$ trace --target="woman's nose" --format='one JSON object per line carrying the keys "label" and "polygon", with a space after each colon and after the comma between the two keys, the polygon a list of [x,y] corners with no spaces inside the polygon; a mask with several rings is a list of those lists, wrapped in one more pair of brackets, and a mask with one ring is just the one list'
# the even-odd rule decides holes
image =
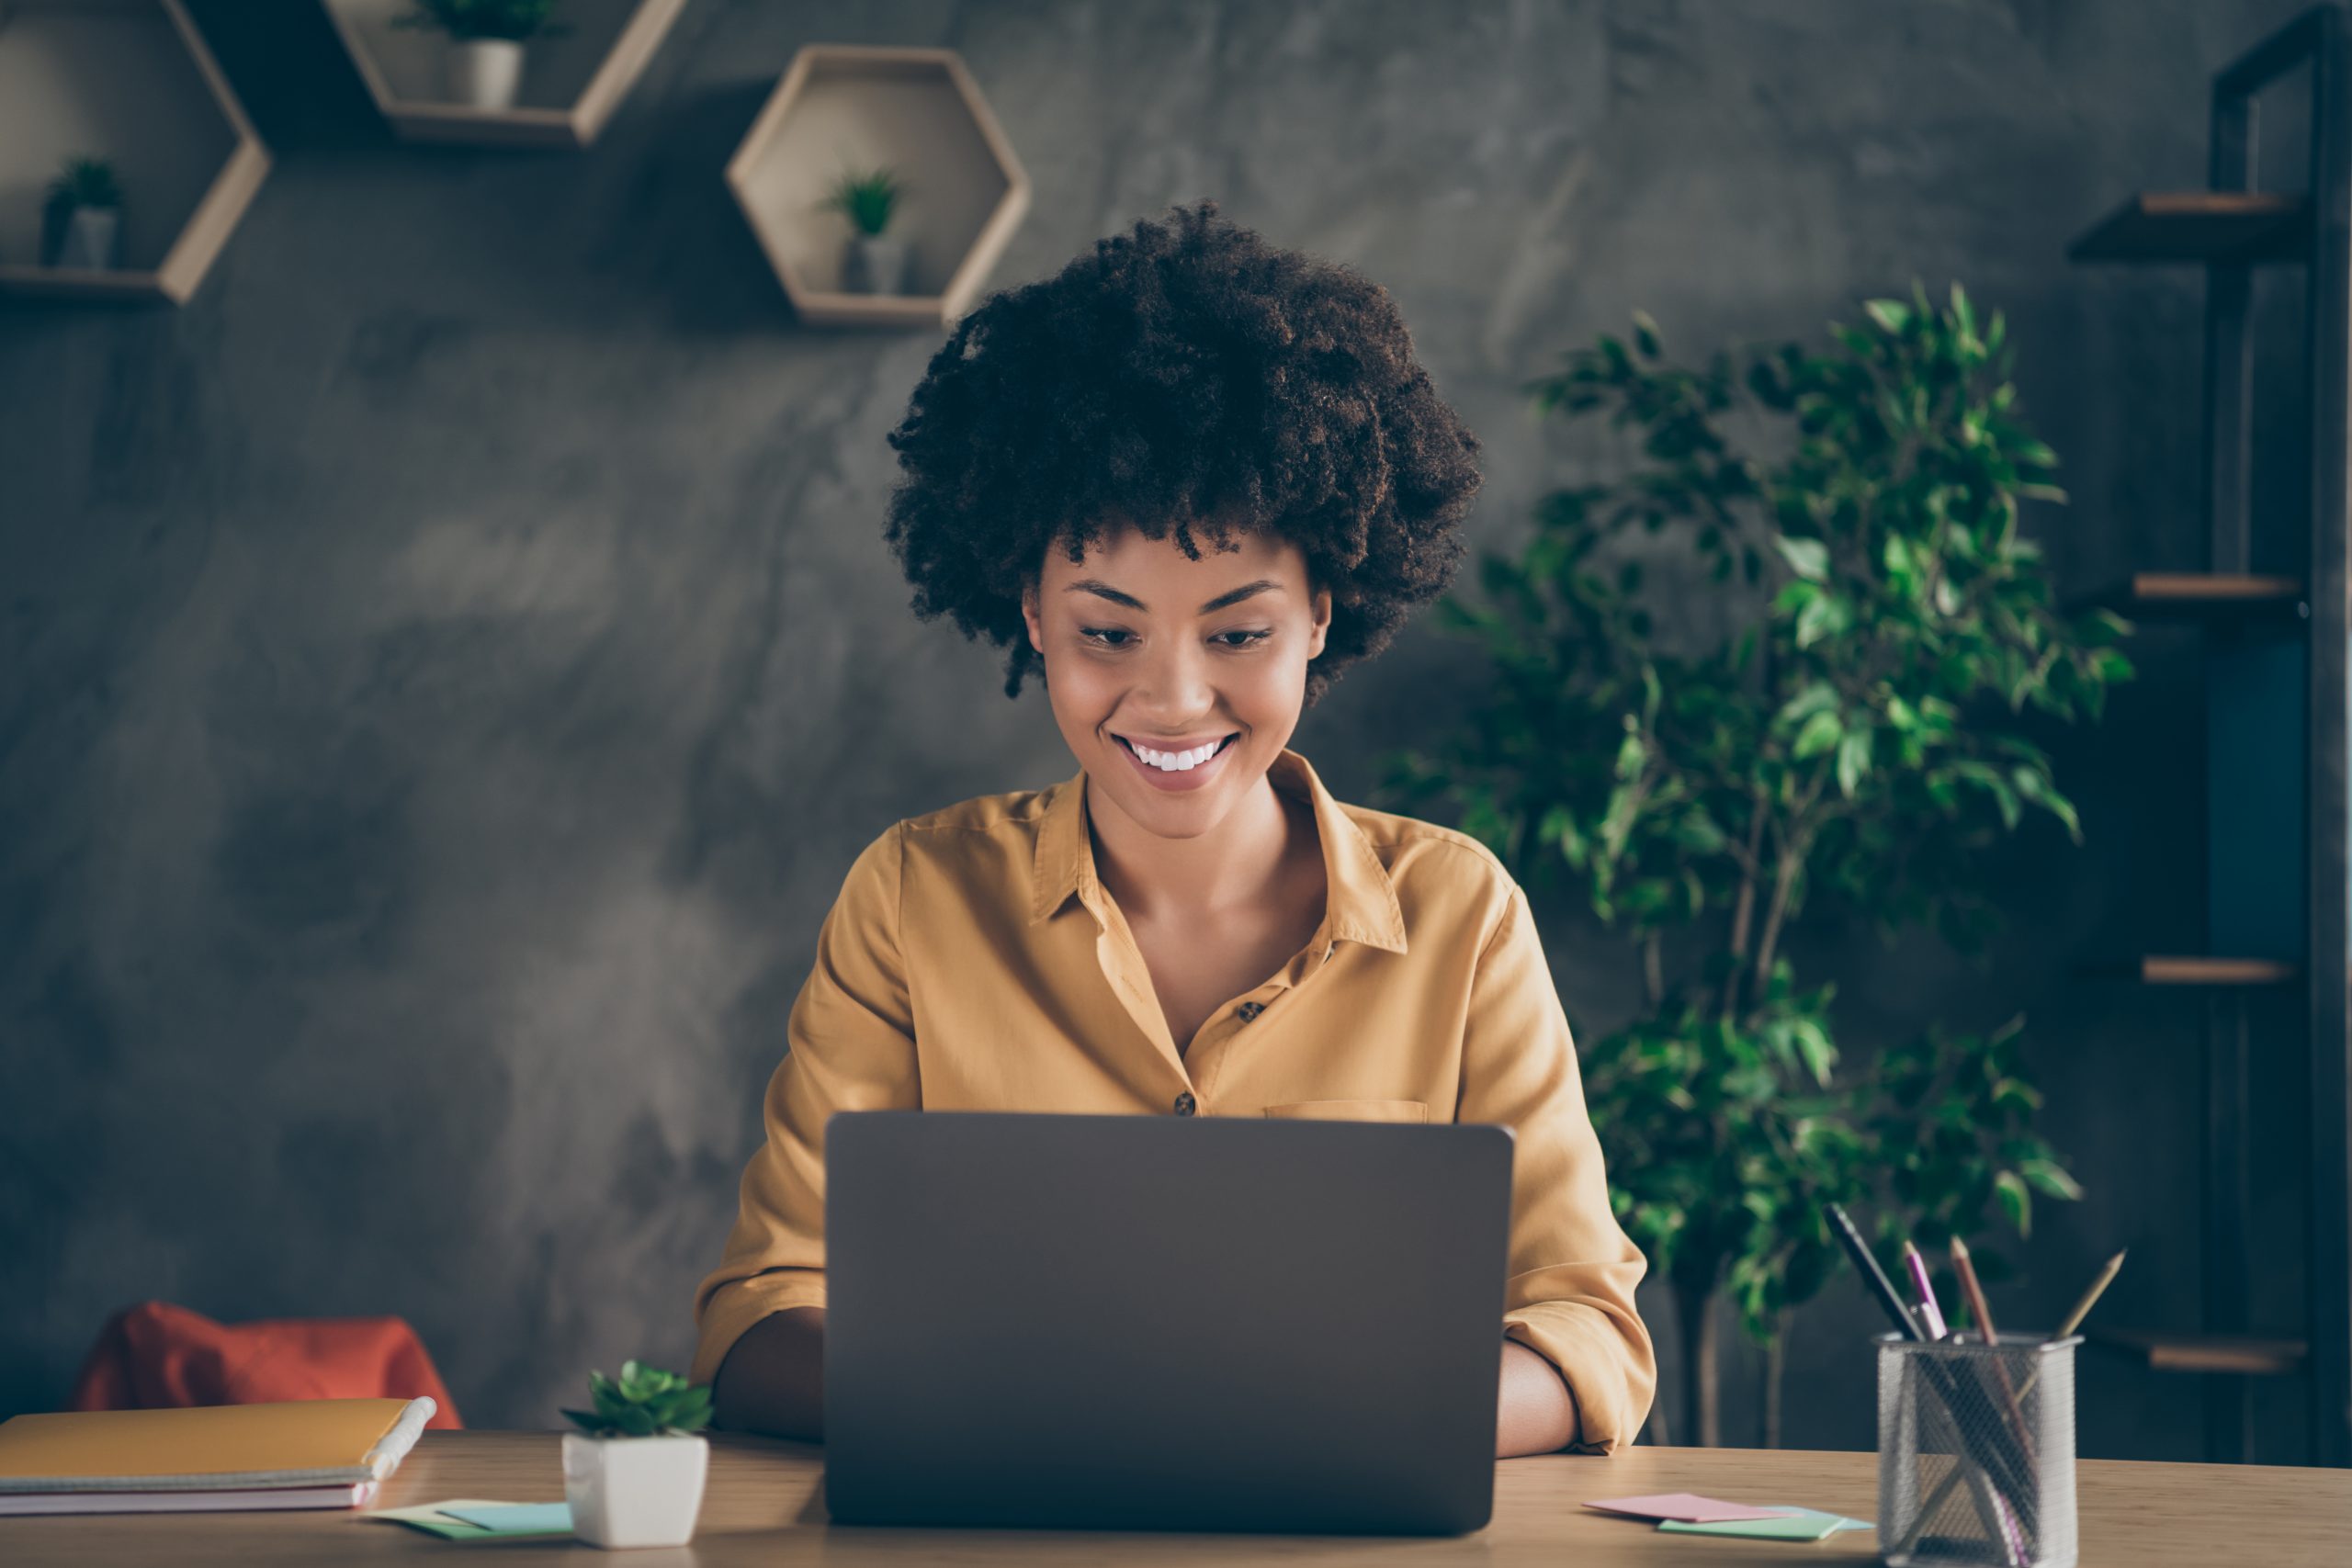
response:
{"label": "woman's nose", "polygon": [[1208,678],[1206,651],[1188,638],[1163,642],[1147,656],[1135,695],[1143,705],[1174,722],[1206,714],[1215,705],[1215,694]]}

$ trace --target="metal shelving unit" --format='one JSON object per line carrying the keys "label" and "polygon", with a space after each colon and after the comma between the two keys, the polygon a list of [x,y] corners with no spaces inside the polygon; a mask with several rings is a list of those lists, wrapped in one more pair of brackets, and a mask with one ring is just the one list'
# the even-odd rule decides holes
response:
{"label": "metal shelving unit", "polygon": [[[2131,615],[2193,622],[2206,637],[2206,953],[2139,960],[2137,982],[2202,987],[2206,999],[2203,1173],[2203,1322],[2192,1332],[2109,1334],[2108,1345],[2152,1370],[2204,1373],[2208,1458],[2247,1457],[2252,1376],[2307,1379],[2311,1461],[2352,1466],[2352,1024],[2346,1002],[2352,964],[2352,604],[2347,604],[2347,548],[2352,541],[2352,30],[2339,4],[2311,9],[2217,74],[2211,91],[2209,190],[2139,195],[2077,241],[2067,254],[2075,262],[2193,263],[2205,268],[2205,503],[2211,554],[2206,573],[2143,573],[2108,598]],[[2261,1337],[2250,1319],[2249,1083],[2259,1030],[2263,1062],[2301,1061],[2308,1100],[2307,1307],[2301,1338]],[[2254,345],[2250,330],[2255,267],[2304,267],[2310,480],[2305,515],[2256,515],[2252,494]],[[2260,96],[2307,69],[2311,130],[2307,188],[2285,193],[2257,190]]]}

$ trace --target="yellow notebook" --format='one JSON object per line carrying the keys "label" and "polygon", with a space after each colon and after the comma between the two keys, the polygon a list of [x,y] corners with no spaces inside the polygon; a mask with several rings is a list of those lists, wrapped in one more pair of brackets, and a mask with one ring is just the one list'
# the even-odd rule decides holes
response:
{"label": "yellow notebook", "polygon": [[391,1474],[437,1406],[431,1398],[299,1401],[205,1407],[22,1415],[0,1424],[0,1494],[65,1492],[216,1490],[228,1488],[311,1485],[383,1479]]}

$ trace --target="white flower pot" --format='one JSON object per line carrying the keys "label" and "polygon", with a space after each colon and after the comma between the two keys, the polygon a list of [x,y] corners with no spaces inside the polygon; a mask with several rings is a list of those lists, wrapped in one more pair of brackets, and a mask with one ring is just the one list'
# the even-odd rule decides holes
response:
{"label": "white flower pot", "polygon": [[843,288],[846,292],[897,296],[903,291],[909,256],[905,242],[894,238],[857,235],[847,240],[843,261]]}
{"label": "white flower pot", "polygon": [[110,269],[117,265],[119,236],[120,212],[116,209],[82,206],[73,209],[56,264],[62,267],[99,270]]}
{"label": "white flower pot", "polygon": [[524,45],[518,40],[497,39],[479,39],[452,42],[446,59],[446,88],[452,99],[476,108],[500,111],[512,107],[516,97],[524,59]]}
{"label": "white flower pot", "polygon": [[693,1536],[705,1486],[708,1455],[708,1440],[700,1435],[639,1438],[595,1438],[578,1432],[563,1434],[562,1454],[566,1491],[576,1537],[602,1548],[673,1546],[688,1543]]}

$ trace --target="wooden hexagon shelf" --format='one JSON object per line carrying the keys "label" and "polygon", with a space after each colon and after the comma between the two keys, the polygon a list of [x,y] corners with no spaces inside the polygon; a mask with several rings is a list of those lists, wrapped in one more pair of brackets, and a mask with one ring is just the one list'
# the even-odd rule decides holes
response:
{"label": "wooden hexagon shelf", "polygon": [[415,7],[408,0],[322,0],[364,84],[398,136],[408,141],[578,150],[590,146],[650,62],[686,0],[564,0],[552,14],[569,31],[527,40],[519,88],[512,108],[482,108],[454,100],[445,87],[447,40],[430,29],[394,26]]}
{"label": "wooden hexagon shelf", "polygon": [[[0,0],[0,292],[89,299],[186,300],[198,287],[267,173],[270,159],[179,0]],[[41,265],[43,209],[50,182],[68,157],[103,158],[113,164],[122,193],[118,266],[104,268]]]}
{"label": "wooden hexagon shelf", "polygon": [[[727,168],[727,181],[801,319],[811,323],[939,327],[963,315],[1027,210],[1031,184],[960,57],[945,49],[811,45],[800,49]],[[888,233],[908,243],[910,293],[882,296],[843,289],[843,250],[851,231],[844,218],[820,206],[840,174],[880,167],[898,175],[904,185]]]}

